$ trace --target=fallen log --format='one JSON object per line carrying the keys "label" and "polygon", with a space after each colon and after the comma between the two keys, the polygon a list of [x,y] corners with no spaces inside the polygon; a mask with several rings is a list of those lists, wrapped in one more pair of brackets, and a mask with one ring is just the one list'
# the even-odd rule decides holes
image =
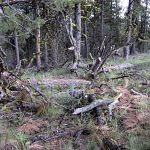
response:
{"label": "fallen log", "polygon": [[85,112],[92,110],[92,109],[101,105],[108,105],[114,102],[114,100],[97,100],[88,105],[84,107],[75,109],[75,110],[73,114],[75,115]]}
{"label": "fallen log", "polygon": [[100,107],[102,105],[108,105],[109,115],[110,122],[112,119],[112,110],[115,108],[116,104],[120,103],[119,102],[119,98],[123,95],[120,93],[119,95],[114,98],[114,100],[96,100],[94,101],[90,104],[84,107],[75,109],[74,113],[72,114],[76,115],[81,113],[86,112],[90,110],[91,110],[96,107]]}
{"label": "fallen log", "polygon": [[6,6],[13,5],[19,3],[19,4],[22,3],[28,3],[33,1],[31,0],[10,0],[6,2],[2,2],[1,1],[0,6]]}
{"label": "fallen log", "polygon": [[111,70],[117,70],[115,71],[119,70],[126,69],[134,68],[138,68],[144,66],[148,66],[146,65],[150,66],[150,62],[142,62],[144,63],[134,64],[129,63],[123,64],[121,64],[119,65],[106,68],[105,69],[106,71]]}

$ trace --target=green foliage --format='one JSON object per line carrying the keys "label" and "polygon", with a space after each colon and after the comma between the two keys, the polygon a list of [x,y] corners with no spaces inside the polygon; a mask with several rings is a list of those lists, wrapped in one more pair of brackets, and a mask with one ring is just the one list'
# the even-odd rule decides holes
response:
{"label": "green foliage", "polygon": [[45,24],[45,20],[40,17],[37,17],[34,21],[33,25],[31,26],[34,30],[35,29],[40,26],[41,27]]}
{"label": "green foliage", "polygon": [[[19,25],[17,25],[20,24],[21,20],[18,20],[20,19],[16,17],[8,7],[5,7],[4,12],[5,10],[5,14],[3,14],[5,15],[1,14],[2,20],[0,23],[0,31],[3,32],[14,31],[15,28],[18,28]],[[16,21],[18,24],[15,23]]]}
{"label": "green foliage", "polygon": [[17,142],[18,148],[23,150],[27,150],[27,148],[28,136],[27,135],[20,132],[16,133],[12,132],[12,134],[14,138]]}
{"label": "green foliage", "polygon": [[62,109],[57,107],[58,106],[48,106],[50,107],[46,108],[44,114],[48,117],[53,118],[57,118],[62,114],[64,113]]}
{"label": "green foliage", "polygon": [[2,135],[0,138],[1,142],[0,140],[1,144],[0,142],[1,145],[0,146],[4,146],[5,144],[10,143],[17,149],[28,150],[28,146],[30,142],[29,143],[29,138],[26,134],[19,132],[14,131],[16,130],[8,130],[6,134],[5,132],[5,136],[4,134],[2,138]]}
{"label": "green foliage", "polygon": [[87,150],[96,150],[97,148],[97,143],[96,142],[92,140],[93,141],[90,141],[88,142],[86,148],[87,146]]}
{"label": "green foliage", "polygon": [[148,150],[150,147],[150,141],[149,137],[144,137],[146,136],[142,137],[143,136],[130,135],[129,133],[128,137],[128,141],[129,141],[128,145],[129,149],[136,150]]}
{"label": "green foliage", "polygon": [[66,7],[73,8],[76,3],[80,2],[87,3],[85,4],[90,3],[95,1],[93,0],[85,0],[87,1],[83,0],[51,0],[49,3],[49,4],[51,8],[52,9],[56,11],[62,11],[66,9]]}
{"label": "green foliage", "polygon": [[53,10],[58,11],[62,11],[66,8],[65,7],[69,6],[70,7],[74,6],[72,5],[77,1],[75,0],[51,0],[49,3],[50,6]]}
{"label": "green foliage", "polygon": [[19,10],[16,8],[12,6],[12,10],[10,7],[4,7],[4,14],[0,14],[1,19],[0,26],[0,32],[5,33],[3,34],[11,35],[13,37],[15,35],[12,35],[14,31],[18,31],[17,32],[21,40],[22,37],[21,44],[24,39],[29,37],[32,33],[33,36],[33,30],[40,26],[41,27],[45,24],[45,20],[40,17],[34,18],[33,14],[29,13],[30,14],[26,15],[22,12],[24,11],[23,8]]}

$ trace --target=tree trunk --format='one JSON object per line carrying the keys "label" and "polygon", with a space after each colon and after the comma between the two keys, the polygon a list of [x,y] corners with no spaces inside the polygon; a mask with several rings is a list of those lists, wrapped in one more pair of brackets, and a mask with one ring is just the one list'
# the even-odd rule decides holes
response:
{"label": "tree trunk", "polygon": [[132,13],[133,4],[133,0],[129,0],[128,8],[127,17],[128,18],[127,21],[127,33],[128,31],[127,36],[126,45],[124,49],[124,58],[127,60],[129,57],[130,51],[130,47],[131,43],[132,33],[131,34],[132,30],[132,15],[133,11]]}
{"label": "tree trunk", "polygon": [[84,33],[85,37],[84,35],[85,47],[83,53],[83,57],[87,59],[88,59],[88,51],[89,53],[88,44],[88,38],[87,33],[88,35],[87,28],[87,22],[88,21],[84,20]]}
{"label": "tree trunk", "polygon": [[28,37],[26,40],[26,48],[27,54],[28,62],[30,62],[31,56],[30,43],[30,41]]}
{"label": "tree trunk", "polygon": [[115,33],[114,34],[113,21],[114,21],[113,18],[113,0],[111,0],[110,3],[110,13],[109,11],[110,15],[110,19],[109,23],[110,21],[109,30],[111,31],[109,37],[110,35],[111,40],[112,39]]}
{"label": "tree trunk", "polygon": [[[140,34],[140,38],[144,40],[146,36],[148,24],[148,17],[149,19],[148,14],[148,0],[145,0],[145,9],[144,7],[142,14],[144,15],[141,15],[141,19]],[[146,47],[146,43],[141,41],[140,40],[138,44],[140,51],[140,52],[144,52]]]}
{"label": "tree trunk", "polygon": [[82,4],[78,3],[76,4],[75,5],[75,17],[76,29],[76,33],[75,37],[76,41],[76,46],[74,50],[74,63],[72,67],[73,70],[76,70],[77,68],[77,66],[80,60],[81,45],[81,5]]}
{"label": "tree trunk", "polygon": [[138,45],[139,31],[140,33],[139,28],[139,22],[140,24],[139,17],[140,19],[139,15],[140,15],[139,11],[141,8],[141,0],[137,0],[133,2],[133,6],[132,10],[133,8],[132,13],[133,11],[132,18],[132,28],[134,28],[132,32],[132,43],[130,51],[131,56],[132,55],[136,54],[139,48]]}
{"label": "tree trunk", "polygon": [[[149,20],[148,22],[149,18],[149,13],[150,13],[149,9],[149,5],[148,0],[145,0],[146,9],[145,7],[146,11],[145,9],[145,37],[148,35],[146,35],[148,32],[148,28]],[[144,51],[145,53],[148,49],[149,51],[148,43],[144,43]]]}
{"label": "tree trunk", "polygon": [[137,54],[136,47],[136,43],[137,42],[133,41],[130,51],[130,54],[133,55]]}
{"label": "tree trunk", "polygon": [[102,44],[104,37],[104,0],[100,0],[100,10],[101,8],[100,17],[100,44]]}
{"label": "tree trunk", "polygon": [[[41,35],[40,30],[40,25],[37,21],[38,26],[37,24],[36,35],[35,34],[36,38],[36,61],[37,69],[40,70],[41,68],[41,57],[40,42]],[[39,17],[40,15],[40,10],[38,2],[36,2],[36,17]]]}
{"label": "tree trunk", "polygon": [[52,50],[52,66],[55,67],[58,65],[58,61],[57,63],[58,59],[57,58],[58,52],[58,48],[57,39],[55,38],[53,39],[52,40],[52,46],[51,44]]}
{"label": "tree trunk", "polygon": [[0,5],[0,14],[1,14],[5,13],[3,11],[3,9]]}
{"label": "tree trunk", "polygon": [[119,29],[120,31],[119,27],[120,17],[119,15],[120,15],[118,11],[118,10],[120,6],[119,5],[119,1],[117,0],[115,0],[115,6],[116,18],[114,22],[115,26],[115,42],[117,42],[116,45],[117,47],[120,46],[121,39],[120,36],[120,32]]}
{"label": "tree trunk", "polygon": [[44,66],[46,70],[48,67],[48,51],[47,38],[48,38],[47,35],[46,33],[45,39],[44,43],[45,41],[44,46]]}
{"label": "tree trunk", "polygon": [[15,44],[16,58],[16,64],[19,68],[20,64],[20,58],[19,45],[17,32],[15,29]]}

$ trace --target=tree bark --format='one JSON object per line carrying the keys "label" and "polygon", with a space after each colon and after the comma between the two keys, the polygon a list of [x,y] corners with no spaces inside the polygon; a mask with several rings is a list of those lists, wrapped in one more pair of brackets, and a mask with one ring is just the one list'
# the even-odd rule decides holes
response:
{"label": "tree bark", "polygon": [[58,53],[58,46],[56,36],[52,41],[52,66],[55,67],[58,65],[58,61],[57,57]]}
{"label": "tree bark", "polygon": [[16,58],[16,65],[19,66],[20,66],[20,58],[19,45],[17,32],[15,29],[15,44]]}
{"label": "tree bark", "polygon": [[131,41],[132,35],[132,17],[133,11],[132,13],[133,9],[132,11],[133,7],[133,0],[129,0],[128,8],[127,17],[128,18],[127,21],[127,36],[126,45],[124,49],[124,58],[127,60],[129,58],[130,50]]}
{"label": "tree bark", "polygon": [[47,38],[48,38],[47,35],[46,33],[44,44],[44,66],[46,70],[48,67],[48,51]]}
{"label": "tree bark", "polygon": [[[36,61],[37,69],[40,70],[41,68],[41,57],[40,42],[41,35],[40,30],[40,24],[37,22],[36,37]],[[40,15],[40,10],[38,2],[36,2],[36,17],[39,17]]]}
{"label": "tree bark", "polygon": [[100,17],[100,44],[102,44],[104,37],[104,0],[100,0],[100,10],[101,8]]}
{"label": "tree bark", "polygon": [[75,5],[75,17],[76,29],[76,33],[75,37],[76,41],[76,46],[74,50],[74,63],[72,67],[72,70],[76,70],[77,68],[77,66],[80,60],[81,46],[81,5],[82,4],[78,3],[76,4]]}
{"label": "tree bark", "polygon": [[120,15],[118,11],[118,10],[120,6],[119,5],[119,1],[117,0],[115,0],[115,7],[116,19],[114,20],[115,30],[115,42],[118,42],[116,44],[117,48],[120,44],[121,40],[120,36],[120,32],[119,29],[120,31],[119,27],[120,17],[119,15]]}
{"label": "tree bark", "polygon": [[92,109],[101,105],[108,105],[114,102],[114,100],[97,100],[88,105],[80,108],[75,109],[73,113],[75,115],[85,112],[92,110]]}
{"label": "tree bark", "polygon": [[4,1],[0,3],[0,6],[5,6],[12,5],[20,3],[28,3],[32,1],[33,0],[10,0],[12,1],[9,0],[8,1]]}
{"label": "tree bark", "polygon": [[130,51],[131,56],[132,55],[136,54],[139,48],[138,45],[138,39],[140,34],[138,33],[140,33],[139,26],[140,20],[139,22],[140,14],[141,13],[138,13],[141,8],[141,0],[137,0],[133,2],[133,8],[132,12],[133,10],[132,19],[132,28],[135,28],[133,29],[132,38],[132,43]]}
{"label": "tree bark", "polygon": [[[141,18],[140,33],[140,35],[139,33],[140,38],[144,40],[147,32],[148,24],[148,0],[145,0],[145,8],[143,10],[141,17]],[[140,52],[144,52],[146,47],[146,43],[142,41],[139,41],[138,45]]]}
{"label": "tree bark", "polygon": [[88,21],[84,20],[84,33],[85,37],[84,35],[85,47],[83,53],[83,57],[87,59],[88,59],[88,54],[89,50],[88,45],[88,38],[87,33],[88,35],[87,28],[87,22]]}
{"label": "tree bark", "polygon": [[136,47],[136,43],[137,42],[133,41],[130,51],[130,54],[133,55],[137,54]]}
{"label": "tree bark", "polygon": [[0,14],[3,14],[4,13],[3,10],[2,6],[0,6]]}

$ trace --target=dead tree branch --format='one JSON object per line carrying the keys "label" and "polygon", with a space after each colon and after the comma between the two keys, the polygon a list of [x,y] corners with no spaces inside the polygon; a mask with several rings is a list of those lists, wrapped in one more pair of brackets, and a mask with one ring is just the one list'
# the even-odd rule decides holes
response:
{"label": "dead tree branch", "polygon": [[70,110],[68,108],[60,104],[59,104],[52,99],[54,98],[50,99],[44,94],[39,90],[33,86],[29,83],[24,81],[13,73],[11,72],[9,72],[10,74],[23,83],[24,86],[29,87],[37,93],[42,97],[44,98],[43,102],[47,104],[53,104],[67,110]]}
{"label": "dead tree branch", "polygon": [[92,110],[92,109],[101,105],[108,105],[114,102],[114,100],[97,100],[88,105],[84,107],[75,109],[75,110],[73,114],[75,115],[85,112]]}
{"label": "dead tree branch", "polygon": [[0,3],[1,8],[3,6],[5,6],[12,5],[20,3],[28,3],[33,1],[31,0],[8,0],[10,1]]}

